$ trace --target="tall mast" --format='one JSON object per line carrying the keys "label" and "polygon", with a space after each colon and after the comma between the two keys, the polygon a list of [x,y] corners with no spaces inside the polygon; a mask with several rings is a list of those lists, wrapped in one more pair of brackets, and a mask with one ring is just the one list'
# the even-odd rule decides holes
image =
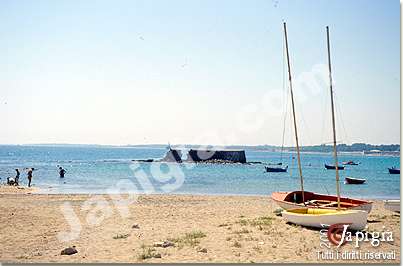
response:
{"label": "tall mast", "polygon": [[336,183],[337,197],[338,211],[340,208],[340,195],[339,180],[339,176],[338,161],[337,154],[336,133],[335,118],[334,109],[333,90],[332,81],[331,64],[330,49],[329,28],[330,27],[326,26],[327,36],[328,59],[329,71],[330,87],[331,105],[332,117],[333,137],[333,144],[334,158],[336,177]]}
{"label": "tall mast", "polygon": [[296,144],[297,154],[298,164],[300,179],[302,195],[302,200],[305,205],[304,189],[303,182],[303,178],[301,165],[300,154],[299,143],[298,138],[297,125],[295,112],[294,99],[293,93],[292,82],[291,72],[289,55],[288,44],[287,33],[286,24],[284,21],[284,29],[285,41],[287,58],[288,72],[289,83],[290,87],[290,91],[292,106],[293,120],[294,124],[294,128]]}

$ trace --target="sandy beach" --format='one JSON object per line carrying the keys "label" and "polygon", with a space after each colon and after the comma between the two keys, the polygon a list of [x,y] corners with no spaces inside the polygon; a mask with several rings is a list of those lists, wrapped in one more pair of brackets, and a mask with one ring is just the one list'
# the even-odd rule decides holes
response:
{"label": "sandy beach", "polygon": [[[400,263],[400,215],[384,209],[380,201],[375,202],[373,210],[368,218],[369,231],[393,231],[394,242],[383,242],[377,247],[372,247],[369,242],[362,243],[359,249],[355,249],[352,243],[348,243],[340,248],[341,251],[350,250],[385,252],[395,251],[396,260],[323,260],[318,258],[318,251],[325,250],[321,245],[319,231],[288,224],[273,212],[278,208],[269,197],[247,196],[203,196],[181,195],[147,195],[139,196],[136,202],[129,205],[128,212],[122,214],[108,195],[55,195],[33,194],[34,190],[0,187],[0,239],[0,262],[85,262],[129,262],[154,263],[193,262],[291,262],[309,263],[342,262]],[[62,206],[70,206],[74,214],[76,238],[65,242],[58,237],[61,232],[71,232],[71,227],[62,210]],[[74,246],[79,253],[71,255],[61,255],[62,250]],[[165,242],[175,245],[167,247],[154,247],[155,242]],[[88,205],[95,196],[98,204]]]}

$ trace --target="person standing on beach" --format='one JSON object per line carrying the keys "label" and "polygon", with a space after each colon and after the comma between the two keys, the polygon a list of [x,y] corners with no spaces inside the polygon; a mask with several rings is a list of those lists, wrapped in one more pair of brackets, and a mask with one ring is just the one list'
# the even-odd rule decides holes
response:
{"label": "person standing on beach", "polygon": [[66,171],[66,170],[61,167],[59,167],[59,172],[60,178],[64,178]]}
{"label": "person standing on beach", "polygon": [[29,168],[27,173],[27,177],[29,182],[28,183],[28,187],[31,187],[31,183],[33,174],[34,168]]}
{"label": "person standing on beach", "polygon": [[19,181],[20,173],[18,169],[15,169],[16,173],[15,180],[16,185],[18,186],[19,185]]}

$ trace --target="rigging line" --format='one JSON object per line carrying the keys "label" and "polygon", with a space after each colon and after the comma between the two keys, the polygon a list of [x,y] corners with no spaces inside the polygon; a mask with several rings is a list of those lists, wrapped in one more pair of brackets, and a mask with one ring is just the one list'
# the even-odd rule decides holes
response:
{"label": "rigging line", "polygon": [[322,118],[322,122],[321,137],[321,143],[324,143],[325,141],[325,133],[326,123],[328,115],[328,109],[330,109],[328,105],[329,105],[328,100],[326,100],[330,97],[328,94],[328,90],[325,90],[325,97],[322,98],[322,110],[324,110]]}
{"label": "rigging line", "polygon": [[326,191],[329,196],[330,194],[326,186],[322,184],[322,187],[325,188]]}
{"label": "rigging line", "polygon": [[291,152],[291,162],[290,173],[290,177],[292,177],[292,170],[294,166],[294,162],[295,162],[294,157]]}
{"label": "rigging line", "polygon": [[286,102],[286,103],[283,115],[283,125],[282,140],[281,153],[280,157],[280,161],[282,164],[283,158],[284,145],[285,137],[286,123],[286,119],[288,108],[288,101],[289,103],[288,95],[288,91],[286,87],[286,67],[285,60],[286,52],[285,41],[284,38],[282,43],[283,47],[283,54],[282,52],[283,58],[282,62],[283,64],[282,72],[283,76],[282,79],[283,99],[283,103]]}
{"label": "rigging line", "polygon": [[[282,138],[281,155],[281,160],[280,160],[282,163],[283,155],[284,148],[285,136],[286,126],[288,106],[289,100],[288,102],[288,97],[287,98],[286,103],[283,116],[283,127]],[[288,96],[288,93],[287,95]]]}
{"label": "rigging line", "polygon": [[306,121],[304,117],[304,115],[302,111],[300,111],[301,115],[302,126],[307,130],[304,131],[309,133],[306,134],[308,138],[309,143],[310,141],[309,145],[310,144],[314,143],[312,141],[312,139],[309,128],[308,123],[306,123]]}
{"label": "rigging line", "polygon": [[[312,142],[312,138],[309,128],[308,123],[306,122],[304,114],[302,110],[301,109],[298,111],[300,114],[300,120],[299,118],[301,125],[301,127],[305,128],[304,132],[307,132],[307,134],[304,134],[307,136],[308,140],[310,143],[310,144],[314,143]],[[301,147],[303,146],[301,141]],[[298,106],[295,107],[298,108]]]}
{"label": "rigging line", "polygon": [[287,117],[289,104],[288,93],[286,95],[286,102],[284,111],[283,116],[283,127],[282,138],[281,155],[281,163],[283,159],[284,146],[285,142],[286,127],[287,119]]}
{"label": "rigging line", "polygon": [[334,93],[335,100],[336,106],[336,113],[339,121],[342,126],[344,133],[345,137],[345,141],[348,142],[349,142],[349,138],[347,132],[342,115],[341,109],[337,96],[338,95]]}

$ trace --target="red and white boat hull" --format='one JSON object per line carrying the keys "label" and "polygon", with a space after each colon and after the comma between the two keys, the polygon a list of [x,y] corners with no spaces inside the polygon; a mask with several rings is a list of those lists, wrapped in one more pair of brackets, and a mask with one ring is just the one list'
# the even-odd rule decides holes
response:
{"label": "red and white boat hull", "polygon": [[[286,210],[294,209],[307,208],[316,208],[333,209],[337,209],[337,196],[329,195],[318,194],[310,192],[304,191],[305,201],[306,204],[303,204],[301,191],[294,191],[292,192],[275,192],[272,194],[272,198],[276,203],[277,205]],[[364,200],[345,198],[341,197],[341,208],[343,209],[362,210],[370,213],[372,209],[373,202]]]}

